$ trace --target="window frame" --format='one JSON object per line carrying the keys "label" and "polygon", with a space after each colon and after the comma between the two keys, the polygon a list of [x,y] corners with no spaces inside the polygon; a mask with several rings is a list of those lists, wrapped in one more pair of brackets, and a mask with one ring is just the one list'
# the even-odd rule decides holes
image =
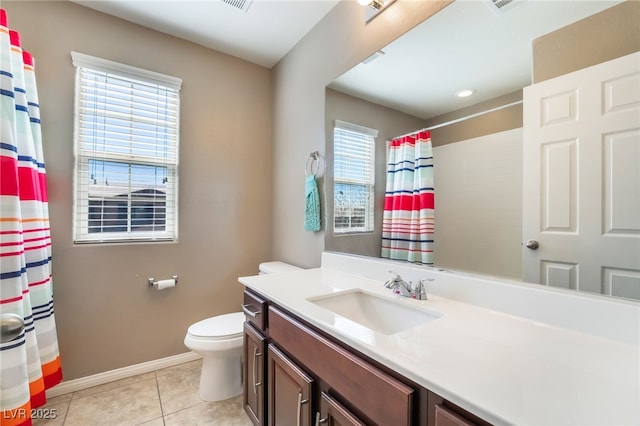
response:
{"label": "window frame", "polygon": [[[180,115],[180,91],[182,79],[76,52],[71,52],[72,62],[76,69],[74,109],[74,151],[73,242],[77,244],[94,243],[175,242],[178,237],[178,182]],[[130,152],[122,153],[106,150],[100,153],[83,147],[84,143],[80,130],[83,120],[81,110],[83,79],[83,70],[90,72],[124,80],[133,85],[140,84],[154,86],[175,96],[175,110],[167,121],[175,131],[175,135],[163,139],[171,153],[163,155],[142,155],[133,151],[140,150],[134,143],[130,143]],[[104,222],[98,232],[91,232],[91,204],[89,164],[95,162],[127,164],[129,168],[127,175],[126,193],[94,199],[102,202],[100,209],[105,215],[105,205],[111,204],[112,213],[118,209],[118,200],[126,200],[126,231],[115,231],[103,232]],[[130,178],[143,176],[132,171],[131,167],[152,167],[165,169],[164,179],[172,184],[166,186],[164,193],[164,201],[156,201],[155,194],[147,199],[152,203],[154,217],[152,226],[156,226],[156,220],[163,221],[164,230],[140,231],[131,229],[137,219],[134,216],[138,202],[148,197],[142,192],[149,188],[135,191],[135,184]],[[158,210],[164,215],[157,220],[155,216],[157,202],[163,202],[165,207]],[[95,146],[105,147],[104,140]],[[113,83],[105,82],[105,87]],[[142,97],[133,101],[140,102]],[[153,187],[151,191],[159,191]],[[116,198],[123,195],[127,197]]]}
{"label": "window frame", "polygon": [[[371,233],[375,231],[375,163],[376,139],[378,135],[378,130],[355,124],[339,120],[335,120],[333,134],[333,157],[334,170],[333,179],[333,194],[334,198],[333,217],[333,234],[336,236]],[[368,181],[366,178],[360,179],[353,177],[344,179],[338,177],[336,172],[337,156],[338,131],[353,133],[358,135],[367,141],[370,145],[368,151],[369,155],[364,155],[360,158],[366,163],[368,171]],[[351,225],[344,227],[336,227],[336,220],[339,216],[337,214],[339,210],[336,199],[337,195],[337,184],[363,186],[367,195],[367,204],[364,210],[364,224],[361,226],[355,226]]]}

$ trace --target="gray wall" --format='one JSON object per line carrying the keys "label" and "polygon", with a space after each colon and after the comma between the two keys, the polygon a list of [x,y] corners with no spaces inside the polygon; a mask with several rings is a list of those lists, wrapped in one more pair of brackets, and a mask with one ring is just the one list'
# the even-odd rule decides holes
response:
{"label": "gray wall", "polygon": [[[239,310],[242,290],[236,277],[256,273],[258,263],[269,258],[271,211],[271,93],[270,70],[94,11],[65,1],[41,2],[4,0],[1,6],[7,10],[10,26],[22,33],[23,46],[35,55],[48,179],[53,249],[53,268],[56,317],[64,378],[71,379],[185,352],[183,339],[189,324],[209,316]],[[74,69],[69,55],[72,50],[182,78],[179,183],[179,241],[174,244],[99,245],[73,245],[72,240],[72,180]],[[179,287],[159,292],[147,288],[146,277],[167,278],[174,274],[179,275]]]}
{"label": "gray wall", "polygon": [[534,40],[533,45],[533,83],[539,82],[636,52],[640,50],[640,0],[628,0],[623,3]]}

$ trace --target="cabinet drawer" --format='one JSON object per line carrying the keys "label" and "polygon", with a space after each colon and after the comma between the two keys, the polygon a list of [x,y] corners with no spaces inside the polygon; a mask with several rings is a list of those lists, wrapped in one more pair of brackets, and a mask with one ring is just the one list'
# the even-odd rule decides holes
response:
{"label": "cabinet drawer", "polygon": [[474,426],[474,424],[454,412],[449,410],[443,406],[437,405],[435,408],[435,422],[434,426]]}
{"label": "cabinet drawer", "polygon": [[264,331],[266,328],[266,322],[265,320],[267,305],[266,301],[255,294],[245,290],[244,293],[244,300],[242,305],[242,309],[245,314],[247,321],[251,323],[259,330]]}
{"label": "cabinet drawer", "polygon": [[411,425],[412,403],[414,390],[361,359],[278,309],[270,306],[268,310],[269,334],[272,339],[307,369],[319,377],[344,399],[361,412],[372,422],[379,425]]}
{"label": "cabinet drawer", "polygon": [[427,424],[434,426],[492,426],[492,424],[482,419],[436,394],[428,390],[427,398],[428,414]]}

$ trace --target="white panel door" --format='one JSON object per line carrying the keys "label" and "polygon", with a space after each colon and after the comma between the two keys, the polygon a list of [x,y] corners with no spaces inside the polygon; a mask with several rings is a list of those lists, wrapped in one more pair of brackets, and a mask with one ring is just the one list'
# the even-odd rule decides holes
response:
{"label": "white panel door", "polygon": [[[524,91],[523,202],[523,281],[640,300],[640,52],[527,87]],[[537,241],[539,248],[532,243],[527,249],[527,241]]]}

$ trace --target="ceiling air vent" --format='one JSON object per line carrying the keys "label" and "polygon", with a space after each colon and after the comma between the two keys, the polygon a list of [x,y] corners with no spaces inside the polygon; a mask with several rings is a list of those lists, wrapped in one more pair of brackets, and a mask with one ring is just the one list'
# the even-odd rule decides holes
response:
{"label": "ceiling air vent", "polygon": [[244,11],[247,12],[253,1],[254,0],[220,0],[224,3],[229,5],[233,7]]}
{"label": "ceiling air vent", "polygon": [[524,3],[527,0],[486,0],[486,3],[493,12],[499,15],[502,15]]}

